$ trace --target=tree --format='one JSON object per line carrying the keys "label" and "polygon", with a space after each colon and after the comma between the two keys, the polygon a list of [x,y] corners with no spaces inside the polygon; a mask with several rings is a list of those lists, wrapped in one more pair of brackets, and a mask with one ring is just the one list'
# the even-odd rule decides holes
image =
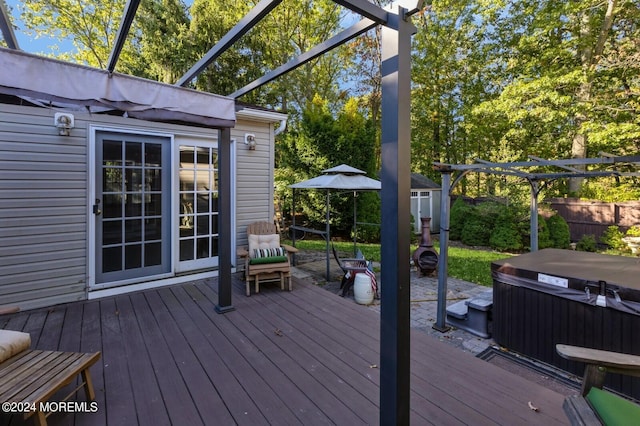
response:
{"label": "tree", "polygon": [[[640,58],[631,46],[637,48],[640,31],[637,25],[640,11],[632,1],[571,1],[565,2],[516,0],[508,3],[508,13],[501,16],[495,25],[506,30],[493,42],[509,48],[502,52],[507,64],[504,76],[505,85],[499,96],[478,106],[474,112],[490,123],[506,123],[496,135],[501,143],[511,147],[511,151],[522,159],[529,154],[550,158],[583,158],[597,155],[601,150],[620,155],[636,151],[640,132],[637,103],[640,72]],[[570,193],[579,194],[581,187],[581,179],[570,182]]]}
{"label": "tree", "polygon": [[[100,68],[106,68],[109,57],[122,16],[125,0],[98,1],[94,0],[24,0],[20,7],[21,17],[27,28],[36,36],[45,35],[55,39],[72,41],[75,51],[56,54],[57,58]],[[146,64],[139,54],[138,35],[134,27],[122,52],[118,64],[118,70],[125,73],[143,76]],[[56,45],[51,47],[58,50],[60,46]]]}
{"label": "tree", "polygon": [[[301,122],[286,134],[277,153],[277,163],[276,182],[279,199],[284,200],[285,210],[291,209],[290,190],[288,185],[317,176],[324,170],[344,163],[364,171],[371,177],[375,176],[376,168],[375,162],[370,153],[375,145],[375,130],[368,119],[359,111],[356,99],[349,100],[334,118],[326,100],[316,96],[303,112]],[[298,214],[301,210],[312,224],[318,226],[325,222],[325,206],[326,194],[322,191],[299,191]],[[331,207],[332,227],[339,232],[347,233],[353,222],[352,192],[348,194],[332,194],[331,199]],[[358,211],[363,212],[368,221],[379,224],[379,206],[376,193],[358,195]]]}
{"label": "tree", "polygon": [[[285,0],[262,20],[257,26],[235,43],[233,47],[223,54],[195,80],[194,85],[197,89],[227,95],[242,87],[328,38],[339,29],[342,10],[331,0]],[[333,101],[337,100],[337,78],[344,68],[344,62],[340,60],[337,52],[330,52],[265,86],[243,96],[241,100],[245,102],[280,108],[296,115],[316,94]],[[193,44],[192,54],[194,61],[200,58],[238,22],[253,6],[253,2],[239,2],[228,0],[195,0],[191,8],[192,19],[189,31]]]}
{"label": "tree", "polygon": [[483,101],[489,99],[499,85],[495,83],[495,70],[491,65],[491,44],[486,41],[493,35],[492,28],[482,23],[493,20],[497,12],[497,5],[487,5],[483,2],[441,0],[432,2],[431,7],[419,16],[417,21],[418,33],[414,36],[412,114],[412,169],[439,181],[440,176],[430,167],[433,161],[452,163],[465,163],[490,149],[496,143],[488,136],[492,133],[486,129],[482,119],[476,126],[472,112],[473,108]]}
{"label": "tree", "polygon": [[[189,9],[181,0],[148,0],[141,2],[117,66],[117,71],[170,83],[174,83],[248,13],[257,1],[239,2],[228,0],[194,0]],[[332,0],[284,0],[281,4],[216,60],[190,84],[196,89],[224,95],[231,93],[328,38],[339,30],[344,11]],[[21,8],[23,21],[37,35],[46,35],[61,39],[72,39],[76,51],[56,54],[58,58],[102,68],[106,66],[124,10],[125,0],[26,0]],[[341,104],[338,84],[347,63],[342,52],[338,50],[324,55],[275,81],[244,96],[241,101],[287,110],[295,117],[316,93],[329,100],[339,109]]]}

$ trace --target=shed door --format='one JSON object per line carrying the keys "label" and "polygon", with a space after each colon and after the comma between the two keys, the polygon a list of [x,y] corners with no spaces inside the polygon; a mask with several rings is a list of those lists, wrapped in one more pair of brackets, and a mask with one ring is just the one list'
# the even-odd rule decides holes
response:
{"label": "shed door", "polygon": [[96,138],[96,198],[94,206],[94,216],[96,220],[96,284],[111,282],[168,273],[171,269],[170,246],[171,242],[170,223],[170,139],[162,137],[105,132],[99,132]]}

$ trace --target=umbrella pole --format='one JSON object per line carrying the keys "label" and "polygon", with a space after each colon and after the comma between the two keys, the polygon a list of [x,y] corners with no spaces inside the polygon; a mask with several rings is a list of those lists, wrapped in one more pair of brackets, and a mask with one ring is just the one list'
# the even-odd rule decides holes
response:
{"label": "umbrella pole", "polygon": [[326,281],[330,283],[330,256],[329,252],[330,230],[329,220],[330,218],[330,192],[331,191],[327,190],[326,207],[326,228],[325,232],[326,244]]}
{"label": "umbrella pole", "polygon": [[[293,247],[297,246],[296,245],[296,236],[295,238],[296,233],[295,228],[296,222],[295,217],[296,219],[296,190],[294,187],[292,194],[292,227],[289,229]],[[297,262],[297,258],[295,253],[293,253],[293,266],[296,266]]]}
{"label": "umbrella pole", "polygon": [[354,191],[353,196],[353,211],[354,216],[353,233],[354,233],[353,238],[353,254],[355,258],[356,256],[356,251],[357,229],[357,193],[358,192]]}

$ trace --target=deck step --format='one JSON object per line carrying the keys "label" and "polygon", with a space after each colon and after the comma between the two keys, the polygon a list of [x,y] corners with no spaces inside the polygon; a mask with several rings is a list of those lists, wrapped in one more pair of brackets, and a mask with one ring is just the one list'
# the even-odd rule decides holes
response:
{"label": "deck step", "polygon": [[446,310],[448,323],[482,338],[488,338],[492,335],[489,330],[489,324],[491,317],[491,311],[493,303],[493,294],[492,289],[479,294],[472,298],[457,302],[449,306]]}

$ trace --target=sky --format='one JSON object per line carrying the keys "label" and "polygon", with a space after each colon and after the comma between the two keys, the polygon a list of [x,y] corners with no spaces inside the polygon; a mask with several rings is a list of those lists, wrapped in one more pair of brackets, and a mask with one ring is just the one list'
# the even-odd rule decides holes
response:
{"label": "sky", "polygon": [[14,28],[14,32],[19,46],[25,52],[38,54],[43,53],[47,54],[52,53],[52,50],[48,47],[54,44],[58,44],[60,47],[60,51],[69,51],[73,49],[71,41],[61,42],[56,39],[44,38],[35,38],[35,36],[27,35],[25,32],[25,25],[20,19],[20,13],[18,9],[18,4],[21,3],[20,0],[5,0],[12,17],[12,23],[19,28]]}
{"label": "sky", "polygon": [[[37,54],[49,54],[54,52],[49,46],[58,44],[60,53],[74,50],[73,44],[69,41],[62,41],[55,39],[45,37],[39,38],[26,34],[26,29],[24,24],[20,18],[20,12],[18,6],[22,0],[5,0],[7,6],[11,13],[12,19],[12,23],[19,28],[14,28],[14,32],[19,46],[25,52]],[[188,7],[193,3],[193,0],[182,0]]]}

